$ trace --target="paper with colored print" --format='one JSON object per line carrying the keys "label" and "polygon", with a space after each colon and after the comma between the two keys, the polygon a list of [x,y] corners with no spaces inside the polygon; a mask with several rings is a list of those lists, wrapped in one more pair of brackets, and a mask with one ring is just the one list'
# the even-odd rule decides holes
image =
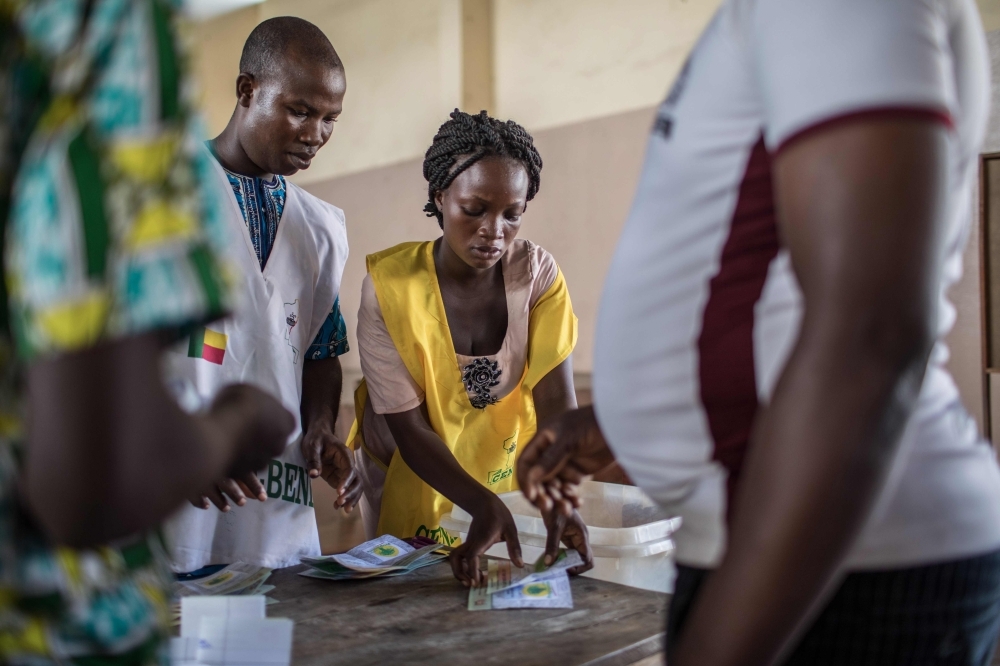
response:
{"label": "paper with colored print", "polygon": [[572,594],[568,575],[564,570],[534,576],[532,580],[512,587],[492,595],[492,610],[533,608],[564,609],[573,608]]}
{"label": "paper with colored print", "polygon": [[[548,581],[552,577],[561,575],[566,578],[566,585],[568,590],[568,570],[584,563],[578,551],[561,549],[554,563],[547,567],[544,562],[544,554],[533,564],[522,567],[516,567],[508,560],[500,560],[490,559],[480,565],[485,567],[486,585],[470,589],[467,610],[487,610],[505,608],[539,607],[544,608],[557,608],[572,607],[572,596],[569,597],[569,606],[559,605],[565,603],[565,599],[561,596],[553,602],[547,597],[540,597],[537,605],[528,605],[524,599],[520,600],[521,605],[495,605],[495,600],[499,595],[518,588],[526,599],[525,590],[539,591],[543,588],[528,588],[532,583]],[[563,590],[560,582],[557,589]]]}
{"label": "paper with colored print", "polygon": [[303,558],[302,562],[311,568],[298,574],[307,577],[328,580],[359,580],[368,578],[404,575],[417,569],[437,563],[448,556],[440,552],[443,548],[440,544],[427,540],[414,540],[412,544],[388,535],[384,535],[355,547],[346,553],[316,558]]}
{"label": "paper with colored print", "polygon": [[271,574],[272,569],[239,562],[227,566],[214,574],[196,580],[176,582],[175,591],[178,597],[197,596],[244,595],[257,594]]}
{"label": "paper with colored print", "polygon": [[584,563],[578,551],[561,549],[553,565],[546,566],[544,560],[544,554],[533,564],[518,568],[510,560],[489,560],[488,565],[487,590],[489,594],[494,594],[514,586],[530,582],[540,575],[558,571],[565,571]]}

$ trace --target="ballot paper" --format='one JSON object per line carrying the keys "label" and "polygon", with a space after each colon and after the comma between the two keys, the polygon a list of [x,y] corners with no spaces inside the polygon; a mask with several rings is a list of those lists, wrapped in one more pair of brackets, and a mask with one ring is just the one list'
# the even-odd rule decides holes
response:
{"label": "ballot paper", "polygon": [[492,595],[492,609],[497,610],[527,608],[547,608],[552,609],[573,608],[572,594],[568,575],[565,570],[534,576],[530,582],[519,584]]}
{"label": "ballot paper", "polygon": [[346,553],[316,558],[302,558],[302,562],[311,568],[299,574],[303,576],[328,580],[356,580],[379,577],[402,575],[436,563],[448,556],[439,552],[443,547],[435,542],[416,541],[423,546],[418,548],[389,535],[384,535],[355,547]]}
{"label": "ballot paper", "polygon": [[189,581],[183,581],[175,583],[175,592],[179,597],[217,595],[242,595],[257,594],[272,573],[271,569],[240,562],[236,562],[207,577]]}
{"label": "ballot paper", "polygon": [[[237,562],[226,567],[211,575],[195,580],[174,582],[174,596],[181,599],[194,596],[215,596],[262,595],[273,590],[274,586],[265,584],[273,571],[268,568]],[[173,608],[173,623],[175,627],[180,621],[181,611],[180,604],[175,602]],[[277,603],[274,599],[268,598],[267,603]]]}
{"label": "ballot paper", "polygon": [[[546,567],[543,554],[534,564],[523,567],[516,567],[508,560],[497,560],[491,559],[486,562],[486,585],[469,589],[468,610],[484,610],[514,608],[572,608],[572,597],[569,593],[568,569],[581,565],[584,561],[577,551],[562,549],[552,565]],[[531,587],[536,582],[545,583],[538,587]],[[503,598],[497,606],[497,601],[503,594]]]}

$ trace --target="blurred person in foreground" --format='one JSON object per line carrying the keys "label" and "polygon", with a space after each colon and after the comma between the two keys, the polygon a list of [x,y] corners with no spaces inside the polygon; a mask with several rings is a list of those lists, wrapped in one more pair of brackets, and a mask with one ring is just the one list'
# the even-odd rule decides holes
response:
{"label": "blurred person in foreground", "polygon": [[223,222],[232,239],[231,254],[239,270],[239,291],[246,303],[233,317],[195,332],[179,354],[169,353],[171,383],[198,405],[209,401],[232,383],[249,382],[276,396],[298,418],[284,450],[267,464],[236,479],[225,478],[166,525],[175,571],[192,572],[208,565],[241,562],[272,568],[298,565],[301,557],[321,555],[312,493],[312,479],[321,476],[339,492],[334,506],[350,511],[363,493],[351,453],[334,433],[342,391],[342,368],[338,357],[348,351],[346,328],[339,305],[340,282],[349,251],[343,211],[285,180],[308,166],[328,142],[343,108],[346,86],[345,69],[331,42],[318,27],[302,19],[288,16],[269,19],[257,25],[245,41],[234,89],[236,99],[231,119],[221,134],[210,142],[211,166],[205,177],[226,191]]}
{"label": "blurred person in foreground", "polygon": [[684,522],[676,536],[679,573],[667,623],[670,666],[791,664],[900,665],[989,663],[1000,620],[1000,474],[992,448],[980,436],[944,366],[948,353],[941,341],[956,319],[945,290],[958,280],[971,218],[971,188],[987,117],[990,79],[983,30],[972,0],[727,0],[716,14],[657,114],[634,205],[605,283],[595,343],[595,409],[574,411],[552,422],[529,444],[518,466],[523,490],[537,505],[573,509],[573,484],[616,459],[637,484]]}
{"label": "blurred person in foreground", "polygon": [[230,387],[201,415],[186,416],[167,394],[160,376],[160,351],[187,330],[225,315],[232,305],[226,266],[217,256],[224,243],[216,191],[202,185],[209,159],[193,130],[184,61],[176,39],[173,2],[101,0],[72,2],[0,0],[0,237],[5,240],[0,310],[0,662],[7,664],[166,664],[171,579],[157,525],[182,502],[201,492],[223,474],[238,475],[258,468],[279,451],[294,425],[292,416],[267,394],[244,385]]}

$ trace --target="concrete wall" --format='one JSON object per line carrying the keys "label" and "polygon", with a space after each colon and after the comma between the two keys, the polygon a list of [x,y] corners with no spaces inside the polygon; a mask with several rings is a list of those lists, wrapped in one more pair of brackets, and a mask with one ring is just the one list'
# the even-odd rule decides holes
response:
{"label": "concrete wall", "polygon": [[977,0],[977,4],[979,8],[985,30],[988,32],[1000,30],[1000,0]]}
{"label": "concrete wall", "polygon": [[533,130],[537,130],[648,107],[659,103],[701,32],[719,5],[719,0],[630,0],[618,3],[605,0],[495,0],[497,110],[500,116],[513,118]]}

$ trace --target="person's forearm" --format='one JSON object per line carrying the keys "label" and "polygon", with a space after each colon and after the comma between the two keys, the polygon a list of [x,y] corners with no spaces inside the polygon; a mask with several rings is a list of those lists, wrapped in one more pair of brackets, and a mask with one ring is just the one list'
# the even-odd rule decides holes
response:
{"label": "person's forearm", "polygon": [[343,379],[341,363],[337,356],[319,360],[306,360],[303,369],[303,378],[301,412],[303,432],[307,432],[315,428],[327,428],[333,433],[337,419],[342,393]]}
{"label": "person's forearm", "polygon": [[157,525],[185,499],[201,491],[211,480],[222,475],[233,457],[234,443],[224,424],[225,415],[191,417],[179,409],[163,387],[159,367],[160,343],[153,334],[68,355],[32,366],[29,372],[29,417],[25,466],[21,478],[21,490],[29,509],[56,542],[74,546],[98,545]]}
{"label": "person's forearm", "polygon": [[892,314],[855,335],[832,340],[821,331],[837,325],[832,321],[805,323],[803,334],[774,393],[771,405],[759,417],[737,495],[727,554],[719,568],[709,577],[682,631],[670,663],[680,666],[762,665],[772,663],[836,582],[839,565],[865,522],[886,476],[902,429],[919,393],[931,340],[919,323],[891,322]]}
{"label": "person's forearm", "polygon": [[386,415],[386,419],[403,460],[417,476],[452,502],[474,516],[480,509],[485,499],[495,495],[468,474],[437,434],[429,425],[418,423],[408,414]]}
{"label": "person's forearm", "polygon": [[537,422],[540,426],[552,418],[577,407],[577,402],[574,383],[572,360],[571,355],[539,381],[532,391],[532,395],[535,407]]}

